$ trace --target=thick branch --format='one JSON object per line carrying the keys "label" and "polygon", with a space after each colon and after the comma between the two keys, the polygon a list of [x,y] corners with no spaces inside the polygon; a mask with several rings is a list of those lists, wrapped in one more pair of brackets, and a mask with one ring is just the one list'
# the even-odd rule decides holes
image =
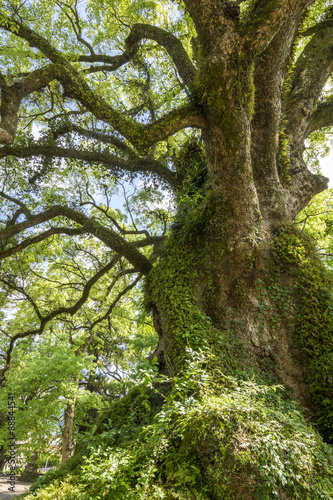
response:
{"label": "thick branch", "polygon": [[285,112],[288,123],[286,131],[292,147],[302,147],[306,133],[312,114],[315,109],[318,99],[326,82],[333,70],[333,53],[332,49],[333,41],[333,30],[327,29],[316,33],[306,46],[296,63],[291,83],[291,89],[286,101],[286,105]]}
{"label": "thick branch", "polygon": [[155,173],[172,187],[176,188],[176,180],[173,172],[156,160],[145,158],[141,158],[135,154],[135,159],[128,160],[124,160],[114,155],[104,152],[79,150],[72,148],[62,148],[57,146],[39,145],[34,145],[27,148],[6,146],[0,149],[0,158],[11,155],[17,157],[23,158],[41,156],[51,158],[57,157],[62,158],[68,158],[91,162],[98,162],[103,164],[116,170],[122,170],[126,172],[130,172]]}
{"label": "thick branch", "polygon": [[[0,27],[26,40],[31,46],[36,47],[48,57],[53,64],[36,71],[43,75],[42,81],[39,88],[45,86],[47,80],[57,79],[63,85],[66,96],[77,100],[84,106],[97,118],[107,123],[113,127],[125,137],[137,148],[143,152],[156,142],[163,140],[181,129],[188,127],[204,127],[204,121],[191,106],[184,106],[172,111],[165,116],[151,124],[144,125],[128,117],[114,109],[101,97],[91,89],[82,76],[74,69],[61,52],[56,49],[44,38],[25,26],[12,19],[0,18]],[[34,72],[27,77],[27,81],[34,80],[34,92],[38,87],[38,80]],[[12,117],[17,121],[18,104],[16,100],[16,106],[12,113]],[[0,140],[7,145],[9,141],[0,131]],[[11,130],[3,128],[4,132],[11,134]]]}
{"label": "thick branch", "polygon": [[150,236],[132,243],[137,248],[154,245],[155,246],[160,246],[166,241],[166,237],[164,236]]}
{"label": "thick branch", "polygon": [[32,216],[27,220],[16,224],[0,231],[0,242],[12,237],[20,233],[24,230],[38,225],[59,216],[63,216],[81,225],[84,231],[88,232],[106,244],[111,249],[125,257],[136,269],[143,274],[148,274],[152,267],[148,259],[135,248],[135,246],[128,242],[113,230],[110,228],[106,228],[94,220],[79,212],[67,207],[56,205],[46,211]]}
{"label": "thick branch", "polygon": [[290,20],[297,16],[307,8],[316,0],[286,0],[282,1],[270,0],[257,0],[256,4],[253,9],[254,13],[254,17],[247,23],[246,28],[247,32],[253,30],[254,34],[250,36],[252,53],[258,54],[267,47],[288,18]]}
{"label": "thick branch", "polygon": [[328,103],[322,103],[317,106],[316,110],[312,114],[308,126],[306,130],[306,138],[313,132],[322,128],[327,127],[333,126],[333,102]]}
{"label": "thick branch", "polygon": [[307,168],[297,169],[296,165],[294,174],[293,174],[289,188],[286,190],[287,212],[291,221],[295,219],[296,215],[304,208],[305,208],[313,197],[327,188],[329,179],[321,175],[312,174]]}
{"label": "thick branch", "polygon": [[277,157],[279,145],[279,131],[281,119],[281,89],[286,75],[288,62],[290,58],[295,37],[297,32],[300,16],[293,19],[286,19],[285,23],[272,42],[257,60],[254,76],[255,94],[255,112],[252,121],[252,132],[251,153],[254,177],[263,215],[280,219],[283,215],[280,211],[285,205],[282,199],[284,195],[282,191],[278,171]]}
{"label": "thick branch", "polygon": [[54,227],[34,237],[26,239],[15,246],[7,249],[0,252],[0,261],[10,256],[20,252],[26,248],[30,246],[34,245],[54,235],[59,234],[64,234],[73,236],[76,235],[81,235],[86,233],[82,228],[72,228],[58,227]]}
{"label": "thick branch", "polygon": [[302,38],[303,37],[306,37],[311,36],[316,33],[327,28],[333,28],[333,19],[329,19],[320,22],[313,26],[312,26],[301,33]]}
{"label": "thick branch", "polygon": [[126,45],[130,46],[137,45],[140,40],[144,38],[156,41],[157,43],[165,48],[172,59],[183,81],[186,85],[190,85],[194,81],[196,74],[196,70],[188,55],[179,39],[167,31],[157,27],[146,24],[135,24],[132,29],[130,34],[126,40]]}

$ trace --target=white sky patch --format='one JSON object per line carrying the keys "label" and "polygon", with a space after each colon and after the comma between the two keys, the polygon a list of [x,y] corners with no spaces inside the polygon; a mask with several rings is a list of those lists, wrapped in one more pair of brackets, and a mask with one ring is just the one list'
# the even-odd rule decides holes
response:
{"label": "white sky patch", "polygon": [[320,160],[320,167],[323,175],[324,175],[330,179],[329,186],[329,188],[333,188],[333,151],[331,151],[329,155],[325,157]]}
{"label": "white sky patch", "polygon": [[32,134],[34,138],[34,139],[38,140],[40,137],[41,132],[42,128],[42,127],[33,123],[32,126]]}

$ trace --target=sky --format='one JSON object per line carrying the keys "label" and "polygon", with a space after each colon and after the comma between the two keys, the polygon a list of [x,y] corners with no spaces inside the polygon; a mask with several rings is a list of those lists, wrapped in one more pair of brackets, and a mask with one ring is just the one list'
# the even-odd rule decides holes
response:
{"label": "sky", "polygon": [[333,188],[333,151],[331,151],[330,155],[326,157],[321,159],[320,164],[322,172],[322,174],[329,178],[330,180],[329,184],[329,188]]}

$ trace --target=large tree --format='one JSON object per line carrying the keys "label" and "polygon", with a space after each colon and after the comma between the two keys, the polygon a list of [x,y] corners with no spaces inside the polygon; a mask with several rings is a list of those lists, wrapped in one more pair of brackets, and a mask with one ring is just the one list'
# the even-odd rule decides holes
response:
{"label": "large tree", "polygon": [[[329,182],[324,176],[310,172],[304,160],[305,142],[310,135],[333,126],[333,107],[329,84],[333,69],[333,13],[328,0],[221,0],[73,2],[40,1],[31,3],[4,2],[1,7],[0,26],[2,35],[0,153],[4,181],[0,196],[5,216],[0,233],[4,294],[16,287],[32,307],[27,329],[11,327],[4,350],[3,385],[19,339],[42,333],[49,321],[77,314],[98,282],[110,273],[134,276],[117,300],[145,277],[145,306],[151,312],[159,340],[150,360],[158,362],[160,374],[176,377],[188,368],[193,352],[204,349],[210,353],[203,365],[209,369],[256,376],[285,383],[297,401],[308,408],[328,441],[332,441],[332,333],[330,282],[309,244],[292,225],[296,216]],[[75,242],[88,237],[101,241],[106,249],[93,277],[74,293],[72,301],[53,309],[42,297],[30,295],[18,273],[10,272],[10,265],[42,242],[63,237]],[[206,429],[194,448],[202,470],[207,471],[199,498],[228,498],[221,477],[211,469],[219,454]],[[131,219],[127,224],[122,215],[111,208],[110,198],[116,182],[133,183],[140,192],[136,199],[146,216],[136,223],[130,199],[125,198]],[[235,480],[228,494],[238,498],[254,494],[262,479],[249,469],[245,489],[237,483],[237,468],[230,469]],[[278,492],[266,481],[263,494],[292,498],[307,488],[296,477],[287,485],[281,480]],[[148,195],[155,199],[162,193],[175,201],[174,223],[169,229],[165,206],[149,207]],[[160,478],[177,490],[177,473],[167,466]],[[104,321],[112,312],[112,305],[100,318]],[[224,420],[215,407],[209,414]],[[248,447],[246,439],[235,451]]]}

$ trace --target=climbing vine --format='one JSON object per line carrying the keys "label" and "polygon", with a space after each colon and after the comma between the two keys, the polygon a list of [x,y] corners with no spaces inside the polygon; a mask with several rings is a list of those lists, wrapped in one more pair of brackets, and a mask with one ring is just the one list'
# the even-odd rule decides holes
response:
{"label": "climbing vine", "polygon": [[294,333],[295,340],[302,350],[305,361],[308,365],[307,378],[310,390],[317,409],[317,422],[322,433],[329,442],[333,442],[333,360],[332,356],[333,338],[333,296],[332,292],[333,280],[332,272],[325,267],[315,251],[314,244],[309,237],[293,226],[289,226],[278,231],[275,240],[275,260],[280,272],[289,272],[295,279],[295,291],[297,298],[297,313],[295,318]]}

